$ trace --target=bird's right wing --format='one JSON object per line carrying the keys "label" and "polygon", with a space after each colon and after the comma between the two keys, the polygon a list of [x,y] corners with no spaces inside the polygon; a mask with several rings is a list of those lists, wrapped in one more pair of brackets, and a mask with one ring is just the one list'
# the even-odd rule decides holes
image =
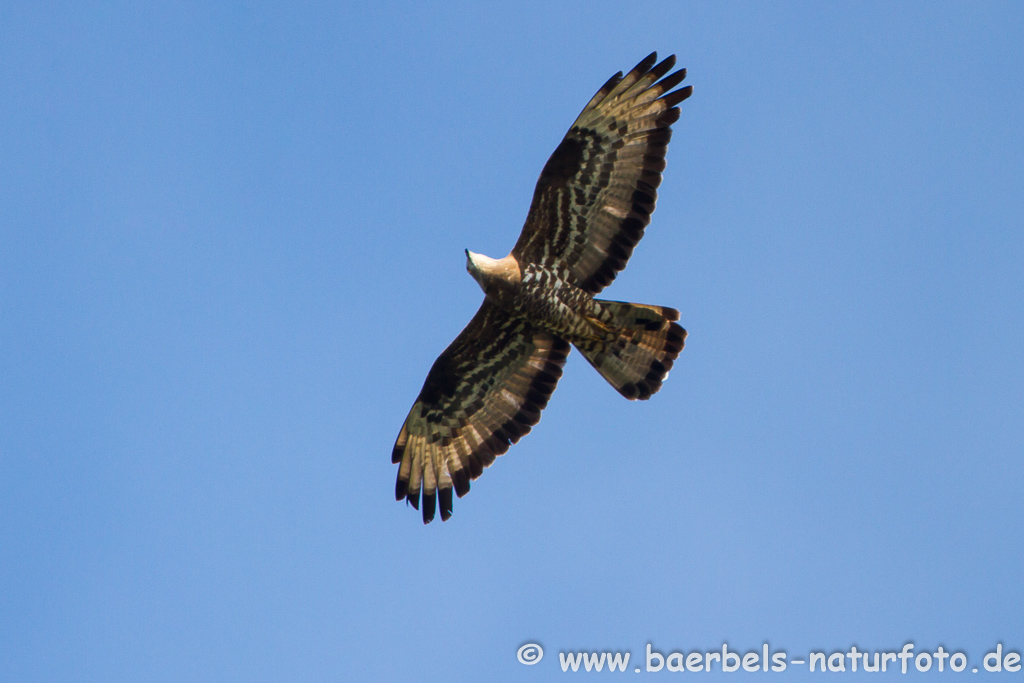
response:
{"label": "bird's right wing", "polygon": [[510,317],[485,299],[474,318],[434,363],[394,445],[392,461],[400,465],[396,485],[396,500],[404,498],[418,509],[422,489],[424,524],[432,520],[439,495],[442,521],[451,516],[453,487],[459,498],[469,491],[471,481],[537,423],[559,379],[570,347],[567,342]]}
{"label": "bird's right wing", "polygon": [[523,230],[512,252],[521,265],[535,263],[568,271],[572,283],[593,295],[609,284],[625,266],[654,211],[672,125],[680,116],[677,105],[693,92],[690,87],[673,90],[685,77],[685,69],[670,73],[676,59],[673,55],[656,65],[656,53],[651,54],[626,75],[616,74],[593,97],[549,159],[540,176]]}

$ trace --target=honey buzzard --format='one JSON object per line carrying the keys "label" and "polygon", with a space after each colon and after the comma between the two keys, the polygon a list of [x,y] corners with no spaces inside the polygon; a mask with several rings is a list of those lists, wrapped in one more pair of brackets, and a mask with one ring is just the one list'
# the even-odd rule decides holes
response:
{"label": "honey buzzard", "polygon": [[422,492],[422,519],[431,522],[439,499],[442,521],[452,516],[452,490],[460,497],[468,493],[471,481],[535,425],[554,390],[572,343],[609,383],[628,399],[647,399],[659,389],[683,346],[687,332],[677,324],[677,309],[594,299],[622,270],[651,219],[673,123],[681,116],[677,105],[691,94],[692,86],[673,90],[685,77],[685,69],[672,72],[674,55],[659,63],[653,52],[624,77],[619,71],[591,99],[546,164],[540,176],[522,233],[508,257],[494,259],[467,251],[467,269],[486,294],[476,315],[433,365],[395,443],[391,460],[399,466],[395,495],[419,510]]}

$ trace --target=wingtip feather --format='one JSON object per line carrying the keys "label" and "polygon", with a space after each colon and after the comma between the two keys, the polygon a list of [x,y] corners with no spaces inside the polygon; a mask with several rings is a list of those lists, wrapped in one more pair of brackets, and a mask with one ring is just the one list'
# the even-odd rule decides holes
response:
{"label": "wingtip feather", "polygon": [[451,488],[442,488],[438,490],[439,500],[439,510],[442,521],[447,521],[452,515],[453,505]]}
{"label": "wingtip feather", "polygon": [[422,516],[424,524],[428,524],[434,519],[437,499],[435,491],[428,492],[424,491],[422,495],[423,499],[423,503]]}

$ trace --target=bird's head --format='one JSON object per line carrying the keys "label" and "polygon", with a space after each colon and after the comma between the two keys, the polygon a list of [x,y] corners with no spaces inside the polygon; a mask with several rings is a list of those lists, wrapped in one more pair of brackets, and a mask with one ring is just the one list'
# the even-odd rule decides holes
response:
{"label": "bird's head", "polygon": [[487,270],[495,261],[484,255],[475,253],[466,248],[466,267],[468,272],[486,292],[485,282]]}
{"label": "bird's head", "polygon": [[518,284],[520,277],[520,271],[518,263],[512,255],[507,256],[501,259],[493,259],[485,255],[472,252],[467,249],[465,251],[467,259],[466,267],[468,271],[486,293],[490,294],[495,286]]}

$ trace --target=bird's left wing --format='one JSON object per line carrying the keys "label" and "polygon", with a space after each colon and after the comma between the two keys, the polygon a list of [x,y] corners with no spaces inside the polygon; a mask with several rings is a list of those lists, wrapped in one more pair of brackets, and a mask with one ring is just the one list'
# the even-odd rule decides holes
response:
{"label": "bird's left wing", "polygon": [[673,90],[685,77],[685,69],[669,74],[676,60],[673,55],[658,64],[653,52],[624,77],[620,73],[612,77],[592,98],[546,164],[539,179],[525,225],[512,253],[521,264],[535,263],[568,271],[571,283],[595,295],[621,272],[650,221],[655,205],[672,125],[681,115],[677,105],[693,92],[690,87]]}
{"label": "bird's left wing", "polygon": [[396,500],[404,498],[418,509],[422,489],[424,524],[432,521],[439,496],[442,521],[452,513],[452,489],[460,498],[470,489],[470,482],[536,424],[561,375],[570,344],[518,319],[510,318],[486,299],[473,319],[434,363],[394,445],[392,461],[400,465],[396,485]]}

